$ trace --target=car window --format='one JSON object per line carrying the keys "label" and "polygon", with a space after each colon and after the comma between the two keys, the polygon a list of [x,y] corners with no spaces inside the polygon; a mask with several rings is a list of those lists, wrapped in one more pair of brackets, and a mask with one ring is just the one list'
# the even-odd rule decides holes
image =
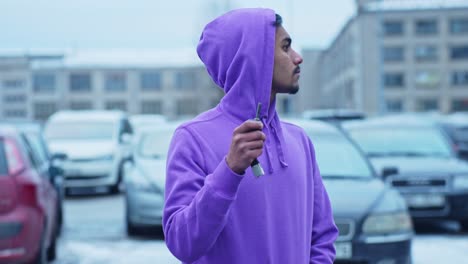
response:
{"label": "car window", "polygon": [[22,138],[25,144],[25,147],[27,156],[31,162],[31,163],[35,169],[39,171],[41,169],[42,163],[41,159],[40,158],[32,146],[32,145],[28,139],[27,140],[26,136],[22,135]]}
{"label": "car window", "polygon": [[123,119],[122,122],[122,129],[121,134],[125,134],[123,133],[129,134],[133,134],[132,126],[131,125],[128,119]]}
{"label": "car window", "polygon": [[0,176],[4,175],[8,175],[7,159],[6,157],[4,140],[2,139],[0,139]]}
{"label": "car window", "polygon": [[48,156],[46,151],[39,135],[35,133],[27,133],[25,135],[27,142],[31,148],[34,153],[37,160],[37,163],[41,166],[48,161]]}
{"label": "car window", "polygon": [[443,135],[441,131],[434,128],[416,128],[394,127],[386,127],[384,128],[365,128],[353,129],[349,131],[351,136],[369,156],[427,156],[450,157],[453,155],[447,140]]}
{"label": "car window", "polygon": [[6,156],[7,165],[9,174],[15,174],[22,170],[24,167],[24,165],[20,151],[17,145],[11,140],[8,140],[8,139],[3,141],[4,145],[4,152]]}
{"label": "car window", "polygon": [[373,176],[373,173],[369,165],[366,161],[365,158],[351,142],[343,136],[338,134],[327,134],[323,133],[321,134],[308,131],[309,136],[313,142],[315,148],[316,158],[322,177],[336,176],[345,177],[357,177],[368,178]]}

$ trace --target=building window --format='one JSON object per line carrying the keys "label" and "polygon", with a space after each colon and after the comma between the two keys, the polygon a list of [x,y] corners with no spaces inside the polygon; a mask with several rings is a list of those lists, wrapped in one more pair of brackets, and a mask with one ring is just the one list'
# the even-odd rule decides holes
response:
{"label": "building window", "polygon": [[175,76],[175,85],[176,89],[181,90],[193,90],[195,87],[195,76],[194,72],[177,72]]}
{"label": "building window", "polygon": [[415,77],[415,84],[417,87],[428,88],[435,88],[439,86],[441,79],[439,72],[433,71],[417,71]]}
{"label": "building window", "polygon": [[417,20],[415,23],[415,34],[418,35],[432,35],[437,34],[438,30],[437,21],[433,19],[429,19],[431,20]]}
{"label": "building window", "polygon": [[468,85],[468,71],[454,71],[456,72],[452,72],[451,84],[454,86]]}
{"label": "building window", "polygon": [[161,74],[157,72],[145,72],[140,75],[140,85],[142,90],[145,91],[160,91],[162,86],[162,81]]}
{"label": "building window", "polygon": [[438,105],[438,100],[436,99],[421,99],[416,101],[416,110],[419,111],[433,111],[438,110],[439,106]]}
{"label": "building window", "polygon": [[93,108],[93,106],[92,102],[88,101],[74,101],[70,103],[70,109],[75,110],[89,110]]}
{"label": "building window", "polygon": [[454,46],[450,48],[450,58],[453,60],[468,59],[468,45],[464,45],[466,46]]}
{"label": "building window", "polygon": [[26,111],[23,109],[8,109],[4,110],[4,117],[7,118],[25,118],[26,116]]}
{"label": "building window", "polygon": [[51,74],[35,74],[33,77],[33,88],[34,92],[41,93],[52,93],[55,91],[56,81],[55,75]]}
{"label": "building window", "polygon": [[56,105],[55,103],[51,102],[43,102],[39,103],[35,103],[34,106],[34,118],[40,120],[45,120],[57,110]]}
{"label": "building window", "polygon": [[108,101],[110,102],[106,102],[105,108],[108,110],[119,110],[126,111],[127,109],[127,105],[125,101]]}
{"label": "building window", "polygon": [[75,92],[87,92],[91,91],[91,78],[90,74],[71,74],[70,77],[70,91]]}
{"label": "building window", "polygon": [[10,79],[8,80],[4,80],[3,83],[3,87],[6,89],[20,89],[25,87],[25,81],[21,79]]}
{"label": "building window", "polygon": [[384,47],[383,50],[383,60],[386,62],[402,62],[404,59],[404,49],[405,48],[397,46],[399,47]]}
{"label": "building window", "polygon": [[144,114],[162,114],[162,102],[160,101],[143,101],[141,105],[141,113]]}
{"label": "building window", "polygon": [[468,98],[464,98],[466,99],[458,99],[452,100],[452,105],[451,110],[454,111],[468,111]]}
{"label": "building window", "polygon": [[388,87],[391,88],[401,88],[405,86],[405,82],[404,75],[403,73],[385,73],[383,77],[383,83],[386,88]]}
{"label": "building window", "polygon": [[193,99],[179,99],[178,101],[177,99],[176,105],[177,109],[176,110],[176,115],[181,116],[192,116],[197,114],[197,101]]}
{"label": "building window", "polygon": [[453,34],[468,34],[468,18],[459,18],[457,19],[451,19],[450,22],[450,32]]}
{"label": "building window", "polygon": [[419,62],[428,61],[434,61],[438,59],[438,50],[436,46],[432,45],[418,45],[417,47],[416,45],[414,52],[415,60]]}
{"label": "building window", "polygon": [[111,74],[107,74],[105,81],[105,89],[106,91],[115,92],[122,92],[126,90],[126,75],[123,73],[109,73]]}
{"label": "building window", "polygon": [[26,102],[26,95],[6,95],[3,97],[3,101],[6,103],[22,103]]}
{"label": "building window", "polygon": [[403,35],[403,22],[399,21],[387,21],[383,22],[383,32],[385,36],[398,36]]}
{"label": "building window", "polygon": [[398,99],[387,99],[386,102],[386,110],[389,112],[400,112],[404,109],[403,108],[402,100]]}

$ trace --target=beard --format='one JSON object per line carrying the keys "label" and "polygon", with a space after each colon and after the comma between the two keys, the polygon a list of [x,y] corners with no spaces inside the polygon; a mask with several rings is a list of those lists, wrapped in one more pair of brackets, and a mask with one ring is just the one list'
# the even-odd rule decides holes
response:
{"label": "beard", "polygon": [[299,90],[299,85],[280,85],[274,82],[272,88],[275,93],[283,94],[287,93],[288,94],[296,94]]}

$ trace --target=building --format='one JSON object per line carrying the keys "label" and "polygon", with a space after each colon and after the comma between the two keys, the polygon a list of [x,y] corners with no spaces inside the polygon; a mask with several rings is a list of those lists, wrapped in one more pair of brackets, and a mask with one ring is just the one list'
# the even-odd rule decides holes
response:
{"label": "building", "polygon": [[[438,111],[446,113],[456,111],[468,111],[468,1],[386,0],[356,0],[357,11],[355,16],[351,17],[329,47],[321,52],[318,59],[316,53],[311,57],[304,57],[305,63],[319,71],[318,84],[303,80],[302,85],[309,89],[316,85],[313,89],[318,96],[308,97],[306,108],[349,108],[363,111],[369,114],[379,114],[389,112],[414,111]],[[303,75],[317,75],[308,71]]]}
{"label": "building", "polygon": [[118,50],[108,50],[104,51],[27,52],[15,51],[0,51],[0,118],[11,119],[27,119],[44,120],[57,110],[68,109],[76,110],[95,109],[120,109],[132,114],[163,114],[170,118],[193,116],[216,105],[223,94],[211,80],[194,50],[182,50],[170,52]]}

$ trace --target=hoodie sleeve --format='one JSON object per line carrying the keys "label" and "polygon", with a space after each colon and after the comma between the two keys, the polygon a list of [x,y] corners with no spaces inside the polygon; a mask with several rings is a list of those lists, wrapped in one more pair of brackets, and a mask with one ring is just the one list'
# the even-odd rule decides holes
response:
{"label": "hoodie sleeve", "polygon": [[163,217],[163,227],[167,246],[174,256],[184,262],[194,262],[209,251],[226,225],[230,208],[236,197],[238,187],[243,177],[233,172],[228,166],[224,157],[212,172],[206,172],[202,151],[196,139],[188,128],[178,128],[174,134],[170,147],[168,155],[166,177],[165,202]]}
{"label": "hoodie sleeve", "polygon": [[312,232],[312,241],[310,251],[310,263],[319,263],[323,264],[328,263],[333,263],[335,256],[335,252],[334,243],[338,235],[338,230],[334,222],[332,210],[329,198],[323,183],[317,163],[314,148],[311,142],[309,140],[309,144],[312,151],[312,157],[314,184],[314,212]]}

